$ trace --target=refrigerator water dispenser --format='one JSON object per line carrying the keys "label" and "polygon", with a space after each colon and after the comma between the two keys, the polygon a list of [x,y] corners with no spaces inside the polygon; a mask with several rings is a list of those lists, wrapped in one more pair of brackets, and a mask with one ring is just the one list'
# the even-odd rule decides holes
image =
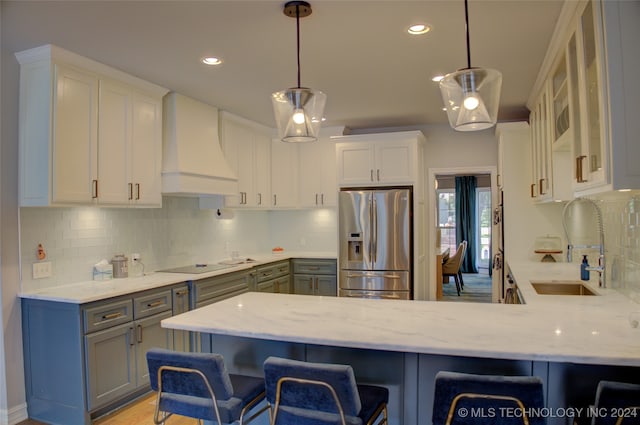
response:
{"label": "refrigerator water dispenser", "polygon": [[363,239],[361,233],[350,233],[347,235],[348,249],[348,261],[362,261],[363,259],[362,243]]}

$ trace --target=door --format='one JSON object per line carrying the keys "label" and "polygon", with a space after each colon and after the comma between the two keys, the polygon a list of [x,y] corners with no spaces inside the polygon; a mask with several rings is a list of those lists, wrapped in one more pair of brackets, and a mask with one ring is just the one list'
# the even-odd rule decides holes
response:
{"label": "door", "polygon": [[316,283],[316,289],[315,291],[316,295],[325,296],[337,296],[337,280],[335,275],[318,275],[315,277]]}
{"label": "door", "polygon": [[147,351],[153,347],[169,349],[173,349],[172,339],[173,339],[172,331],[161,327],[160,323],[163,319],[171,317],[172,313],[170,310],[144,319],[136,320],[135,324],[136,344],[136,366],[137,370],[136,377],[137,388],[149,384],[149,375],[146,357]]}
{"label": "door", "polygon": [[52,203],[90,203],[92,198],[96,197],[97,165],[98,107],[98,98],[99,84],[96,76],[59,65],[55,65],[55,79],[54,94],[55,104],[53,122],[53,132],[54,136],[52,198]]}
{"label": "door", "polygon": [[85,349],[87,374],[88,410],[93,410],[119,398],[133,391],[136,387],[135,364],[135,347],[134,330],[132,322],[117,326],[85,336]]}
{"label": "door", "polygon": [[294,277],[294,294],[310,295],[314,295],[315,291],[315,276],[311,275],[305,275],[296,274]]}
{"label": "door", "polygon": [[389,189],[391,190],[377,191],[373,192],[372,200],[371,241],[371,251],[370,256],[373,270],[410,270],[411,260],[411,239],[412,229],[410,212],[412,208],[411,191],[407,189]]}
{"label": "door", "polygon": [[374,181],[374,174],[373,170],[374,160],[374,149],[370,143],[353,142],[351,143],[341,143],[337,144],[336,152],[338,171],[338,181],[341,186],[357,185],[362,184],[372,184]]}
{"label": "door", "polygon": [[368,191],[342,191],[339,195],[339,213],[340,269],[367,270],[371,268],[372,259],[371,255],[372,241],[372,192]]}
{"label": "door", "polygon": [[138,93],[134,93],[132,108],[132,144],[130,149],[131,157],[131,182],[133,186],[133,199],[136,205],[155,206],[160,206],[162,202],[161,189],[162,139],[162,105],[161,100]]}
{"label": "door", "polygon": [[[172,289],[172,296],[173,316],[189,311],[189,291],[187,286]],[[189,331],[177,330],[173,330],[173,340],[174,350],[179,351],[186,352],[190,351],[189,336]]]}

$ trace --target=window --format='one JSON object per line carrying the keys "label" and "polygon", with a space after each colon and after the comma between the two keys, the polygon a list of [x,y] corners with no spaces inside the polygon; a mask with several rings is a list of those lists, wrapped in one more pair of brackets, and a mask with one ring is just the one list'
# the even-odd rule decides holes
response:
{"label": "window", "polygon": [[441,235],[441,248],[449,248],[452,253],[457,249],[456,238],[456,222],[455,199],[455,189],[441,189],[436,191],[438,199],[438,207],[437,211],[438,215],[437,220]]}

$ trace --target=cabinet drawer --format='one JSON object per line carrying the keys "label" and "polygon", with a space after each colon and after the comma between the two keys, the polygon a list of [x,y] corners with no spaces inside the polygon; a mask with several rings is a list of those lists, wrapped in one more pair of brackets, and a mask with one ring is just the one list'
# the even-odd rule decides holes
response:
{"label": "cabinet drawer", "polygon": [[84,332],[89,333],[108,328],[119,324],[128,322],[133,320],[133,304],[131,299],[127,299],[106,304],[95,305],[83,309],[84,327]]}
{"label": "cabinet drawer", "polygon": [[290,274],[290,267],[288,259],[287,261],[282,261],[275,263],[270,264],[256,268],[256,282],[259,283],[276,278],[286,275]]}
{"label": "cabinet drawer", "polygon": [[138,319],[146,317],[162,312],[167,311],[172,309],[172,295],[171,290],[167,290],[150,294],[134,298],[134,315],[135,319]]}
{"label": "cabinet drawer", "polygon": [[220,277],[198,280],[194,282],[195,294],[195,302],[196,308],[236,295],[249,291],[249,273],[244,271],[238,273],[234,273]]}
{"label": "cabinet drawer", "polygon": [[336,260],[293,260],[293,268],[295,274],[336,274],[337,270]]}

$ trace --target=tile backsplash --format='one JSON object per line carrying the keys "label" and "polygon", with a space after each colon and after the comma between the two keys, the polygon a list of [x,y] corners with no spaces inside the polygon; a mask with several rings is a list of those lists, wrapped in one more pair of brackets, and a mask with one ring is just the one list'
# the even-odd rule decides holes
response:
{"label": "tile backsplash", "polygon": [[[273,246],[280,245],[291,251],[335,251],[337,217],[334,210],[278,211],[260,211],[236,210],[231,220],[217,219],[215,210],[199,209],[197,198],[164,197],[162,209],[106,208],[85,207],[67,208],[20,208],[22,290],[29,291],[92,279],[92,266],[102,259],[110,260],[115,253],[123,253],[128,257],[133,253],[140,253],[146,271],[224,259],[230,256],[231,251],[238,251],[241,256],[269,252]],[[37,245],[42,243],[47,255],[46,261],[52,261],[52,276],[44,279],[32,279],[32,264],[37,262]]]}
{"label": "tile backsplash", "polygon": [[615,192],[592,197],[599,203],[603,213],[606,251],[607,286],[621,291],[637,302],[640,302],[640,190],[630,192]]}

